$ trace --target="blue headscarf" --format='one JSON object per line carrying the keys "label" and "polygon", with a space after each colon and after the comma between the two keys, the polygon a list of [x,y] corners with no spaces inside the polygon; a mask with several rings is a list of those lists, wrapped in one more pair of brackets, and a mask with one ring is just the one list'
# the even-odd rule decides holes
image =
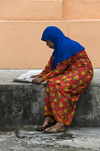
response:
{"label": "blue headscarf", "polygon": [[58,63],[59,63],[67,59],[80,51],[86,49],[77,42],[72,40],[64,35],[60,29],[54,26],[50,26],[46,28],[43,33],[42,36],[41,40],[46,41],[44,40],[49,40],[54,43],[54,50],[52,55],[53,57],[53,69],[55,69]]}

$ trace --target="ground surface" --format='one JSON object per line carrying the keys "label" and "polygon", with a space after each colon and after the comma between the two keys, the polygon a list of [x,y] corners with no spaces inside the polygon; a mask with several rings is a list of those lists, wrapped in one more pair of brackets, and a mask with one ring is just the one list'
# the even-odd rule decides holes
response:
{"label": "ground surface", "polygon": [[35,131],[35,126],[27,126],[15,132],[0,132],[0,151],[100,151],[100,128],[68,128],[65,133],[49,134],[44,134],[43,132],[39,132]]}

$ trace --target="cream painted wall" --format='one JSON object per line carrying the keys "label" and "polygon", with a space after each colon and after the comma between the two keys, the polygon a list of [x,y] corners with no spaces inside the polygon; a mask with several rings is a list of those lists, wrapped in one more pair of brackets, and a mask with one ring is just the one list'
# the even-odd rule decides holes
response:
{"label": "cream painted wall", "polygon": [[8,20],[20,21],[18,20],[23,21],[48,21],[57,20],[57,21],[62,19],[62,1],[56,0],[0,0],[0,20],[6,20],[10,21]]}
{"label": "cream painted wall", "polygon": [[56,21],[49,21],[43,22],[39,21],[33,22],[35,21],[28,22],[18,21],[20,22],[12,21],[7,22],[2,21],[4,22],[0,22],[0,52],[1,50],[0,57],[0,69],[39,69],[44,68],[52,53],[52,49],[51,49],[47,47],[45,42],[41,41],[41,38],[43,30],[48,26],[52,26],[52,25],[56,26],[62,30],[63,32],[67,34],[67,31],[66,22]]}
{"label": "cream painted wall", "polygon": [[45,43],[41,41],[42,31],[48,26],[53,25],[59,27],[63,31],[65,35],[81,43],[85,47],[88,54],[95,68],[100,68],[100,55],[99,51],[100,51],[99,47],[100,39],[100,0],[44,0],[0,0],[0,69],[39,69],[44,68],[52,53],[52,50],[47,47]]}
{"label": "cream painted wall", "polygon": [[100,19],[100,0],[63,0],[63,11],[62,15],[64,20],[84,20],[95,19],[93,20],[97,19]]}
{"label": "cream painted wall", "polygon": [[94,67],[95,68],[100,68],[100,20],[96,21],[73,21],[75,22],[71,21],[67,22],[67,27],[68,33],[67,35],[71,38],[79,42],[84,46],[87,53],[90,59],[91,60]]}

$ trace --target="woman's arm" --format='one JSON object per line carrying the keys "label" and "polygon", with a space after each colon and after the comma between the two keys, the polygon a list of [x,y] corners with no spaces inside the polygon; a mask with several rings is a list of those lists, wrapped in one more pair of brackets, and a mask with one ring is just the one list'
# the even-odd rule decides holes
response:
{"label": "woman's arm", "polygon": [[65,72],[68,65],[71,60],[71,58],[67,58],[69,59],[65,60],[58,64],[58,66],[56,68],[46,75],[43,76],[44,81],[47,81],[52,78],[62,74]]}
{"label": "woman's arm", "polygon": [[[37,77],[32,81],[33,83],[38,84],[42,83],[43,81],[48,81],[50,79],[57,76],[63,74],[66,71],[66,69],[71,59],[71,58],[67,59],[68,60],[62,61],[61,63],[58,64],[58,66],[54,70],[52,69],[52,70],[48,70],[49,72],[47,74],[43,74],[43,75],[40,72],[39,77]],[[45,69],[42,72],[45,73]],[[46,66],[47,69],[48,65]],[[45,75],[43,76],[43,75]],[[41,75],[42,75],[42,76]]]}

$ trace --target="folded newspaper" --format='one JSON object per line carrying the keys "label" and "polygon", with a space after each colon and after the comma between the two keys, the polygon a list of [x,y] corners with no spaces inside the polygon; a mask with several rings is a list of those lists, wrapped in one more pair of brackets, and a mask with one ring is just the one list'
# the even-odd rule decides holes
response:
{"label": "folded newspaper", "polygon": [[[41,73],[41,71],[28,71],[27,73],[23,74],[16,78],[14,78],[14,81],[17,82],[26,82],[31,83],[33,79],[36,79],[34,78],[30,78],[30,76],[35,75],[37,75]],[[45,81],[40,84],[46,84],[48,82]]]}

